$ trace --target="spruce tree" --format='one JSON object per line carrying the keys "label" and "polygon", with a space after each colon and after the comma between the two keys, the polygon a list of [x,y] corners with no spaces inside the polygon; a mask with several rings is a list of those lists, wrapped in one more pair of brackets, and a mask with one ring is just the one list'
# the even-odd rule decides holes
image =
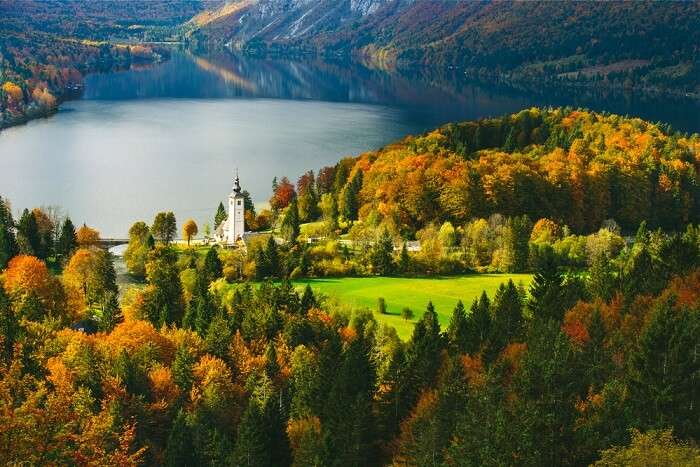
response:
{"label": "spruce tree", "polygon": [[62,258],[67,260],[71,255],[77,246],[76,230],[71,220],[68,216],[63,223],[61,229],[56,247],[56,253]]}
{"label": "spruce tree", "polygon": [[111,332],[115,326],[121,319],[120,309],[117,294],[113,292],[106,294],[102,308],[102,315],[98,326],[100,331],[105,332]]}
{"label": "spruce tree", "polygon": [[483,291],[478,300],[476,298],[471,307],[470,313],[467,318],[467,343],[465,351],[470,354],[474,354],[480,351],[486,344],[490,334],[491,327],[490,302],[486,293]]}
{"label": "spruce tree", "polygon": [[300,305],[301,309],[304,313],[308,312],[312,308],[317,306],[316,300],[312,288],[308,283],[305,288],[302,296]]}
{"label": "spruce tree", "polygon": [[280,277],[283,275],[282,272],[277,243],[276,242],[272,235],[267,238],[268,240],[266,246],[264,256],[265,254],[267,269],[267,275],[264,277]]}
{"label": "spruce tree", "polygon": [[558,270],[553,250],[549,247],[544,250],[540,260],[536,273],[530,286],[530,298],[528,302],[528,307],[535,319],[550,319],[560,323],[562,321],[565,311],[565,292],[562,277]]}
{"label": "spruce tree", "polygon": [[189,349],[186,344],[182,343],[177,350],[172,365],[172,373],[174,381],[180,389],[182,396],[189,394],[194,380],[193,369],[195,362],[195,358]]}
{"label": "spruce tree", "polygon": [[407,246],[407,242],[404,241],[402,247],[400,254],[399,261],[399,269],[402,274],[408,274],[411,269],[411,259],[408,250]]}
{"label": "spruce tree", "polygon": [[17,254],[19,249],[15,235],[14,227],[14,223],[10,209],[6,202],[0,196],[0,270],[5,268],[9,262],[9,260]]}
{"label": "spruce tree", "polygon": [[216,230],[221,224],[221,223],[225,221],[227,217],[227,213],[223,203],[224,202],[220,202],[217,208],[214,219],[214,229]]}
{"label": "spruce tree", "polygon": [[300,231],[300,220],[297,197],[293,197],[285,212],[281,225],[281,231],[285,239],[290,243],[295,243]]}
{"label": "spruce tree", "polygon": [[492,362],[509,343],[516,342],[522,337],[524,328],[524,323],[522,311],[522,299],[513,281],[510,279],[507,285],[501,284],[494,298],[489,343],[486,354],[487,361]]}
{"label": "spruce tree", "polygon": [[40,254],[40,240],[38,228],[35,217],[32,212],[25,208],[23,212],[17,227],[18,233],[18,241],[22,254],[37,256]]}
{"label": "spruce tree", "polygon": [[192,433],[188,422],[188,418],[184,410],[180,409],[172,425],[167,441],[164,457],[164,462],[167,467],[187,467],[196,465],[195,451],[192,441]]}
{"label": "spruce tree", "polygon": [[223,268],[222,263],[219,257],[218,248],[215,246],[208,250],[204,260],[203,269],[203,274],[205,275],[207,282],[211,282],[223,276]]}
{"label": "spruce tree", "polygon": [[462,353],[467,352],[469,335],[468,334],[468,321],[466,315],[464,306],[461,300],[459,300],[453,312],[447,331],[447,337],[449,349],[454,353]]}
{"label": "spruce tree", "polygon": [[393,250],[393,240],[387,228],[384,228],[373,248],[371,259],[372,265],[374,272],[380,275],[390,275],[394,273]]}
{"label": "spruce tree", "polygon": [[238,427],[238,432],[234,449],[232,455],[232,465],[243,467],[269,467],[271,464],[271,456],[270,441],[266,427],[262,409],[259,402],[255,399],[251,397],[244,412]]}

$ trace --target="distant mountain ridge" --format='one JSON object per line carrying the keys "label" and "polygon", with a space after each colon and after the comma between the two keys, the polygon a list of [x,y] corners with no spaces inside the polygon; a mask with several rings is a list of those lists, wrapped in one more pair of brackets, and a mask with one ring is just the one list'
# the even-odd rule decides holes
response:
{"label": "distant mountain ridge", "polygon": [[650,1],[570,2],[532,1],[528,2],[427,0],[234,0],[221,3],[188,22],[188,36],[194,41],[209,44],[226,44],[257,53],[318,54],[329,56],[361,57],[382,67],[407,67],[422,65],[462,67],[472,74],[506,74],[510,80],[552,79],[569,82],[611,82],[623,86],[665,87],[688,92],[700,92],[700,2],[654,2]]}

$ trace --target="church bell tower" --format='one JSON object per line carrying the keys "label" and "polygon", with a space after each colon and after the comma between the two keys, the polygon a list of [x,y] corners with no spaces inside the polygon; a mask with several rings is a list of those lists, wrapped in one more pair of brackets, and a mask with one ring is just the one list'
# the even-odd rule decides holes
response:
{"label": "church bell tower", "polygon": [[238,173],[236,173],[233,190],[229,196],[229,203],[227,228],[226,237],[226,242],[230,244],[234,243],[243,237],[245,226],[245,218],[244,196],[242,195]]}

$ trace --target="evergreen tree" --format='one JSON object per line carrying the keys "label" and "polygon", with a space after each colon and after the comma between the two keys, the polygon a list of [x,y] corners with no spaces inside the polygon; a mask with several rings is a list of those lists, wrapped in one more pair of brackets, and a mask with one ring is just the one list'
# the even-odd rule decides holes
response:
{"label": "evergreen tree", "polygon": [[261,281],[271,276],[271,270],[268,258],[263,248],[260,247],[255,250],[255,272],[256,280]]}
{"label": "evergreen tree", "polygon": [[61,258],[68,259],[77,246],[76,230],[71,220],[68,216],[62,224],[56,247],[56,252]]}
{"label": "evergreen tree", "polygon": [[304,313],[308,312],[312,308],[317,307],[316,299],[312,289],[308,283],[305,288],[302,296],[300,305],[301,309]]}
{"label": "evergreen tree", "polygon": [[149,253],[149,261],[147,265],[147,274],[148,286],[144,295],[144,308],[148,318],[154,325],[159,326],[176,322],[181,322],[183,315],[182,290],[177,263],[177,254],[167,246],[160,246]]}
{"label": "evergreen tree", "polygon": [[343,192],[343,215],[346,220],[351,221],[358,219],[359,203],[359,194],[362,187],[363,179],[363,174],[362,170],[357,170],[351,181],[346,186]]}
{"label": "evergreen tree", "polygon": [[532,227],[532,223],[526,215],[514,217],[509,220],[506,238],[507,249],[510,255],[510,262],[509,267],[511,272],[524,272],[527,268],[529,253],[529,239],[531,235]]}
{"label": "evergreen tree", "polygon": [[219,257],[218,248],[215,246],[208,250],[204,260],[203,269],[203,274],[205,275],[207,282],[211,282],[223,276],[223,268],[222,263]]}
{"label": "evergreen tree", "polygon": [[19,336],[20,329],[17,317],[12,309],[10,300],[2,286],[0,286],[0,362],[7,364],[10,362],[14,351],[14,346]]}
{"label": "evergreen tree", "polygon": [[486,293],[482,292],[480,298],[474,300],[469,314],[466,321],[466,348],[463,350],[470,354],[474,354],[480,351],[486,344],[490,334],[491,328],[490,302]]}
{"label": "evergreen tree", "polygon": [[232,333],[231,329],[229,327],[228,321],[222,312],[218,312],[211,321],[206,331],[205,344],[207,351],[211,354],[220,358],[225,359],[228,351],[228,347],[231,341]]}
{"label": "evergreen tree", "polygon": [[562,276],[558,271],[554,251],[549,247],[543,251],[536,273],[530,286],[530,298],[528,302],[528,307],[531,311],[534,319],[550,319],[560,323],[566,310],[565,293]]}
{"label": "evergreen tree", "polygon": [[295,243],[300,231],[300,219],[297,198],[293,197],[285,212],[283,220],[282,219],[281,230],[282,234],[289,243]]}
{"label": "evergreen tree", "polygon": [[404,240],[400,254],[399,261],[399,271],[403,274],[408,274],[411,270],[411,259],[407,248],[407,244]]}
{"label": "evergreen tree", "polygon": [[524,326],[524,322],[522,312],[522,300],[520,294],[512,280],[506,285],[501,284],[494,298],[494,302],[492,308],[491,331],[486,356],[487,362],[492,362],[509,343],[518,341],[522,336]]}
{"label": "evergreen tree", "polygon": [[18,233],[18,241],[21,252],[24,254],[40,257],[41,249],[39,233],[35,217],[32,212],[25,208],[23,212],[17,227]]}
{"label": "evergreen tree", "polygon": [[228,215],[225,208],[223,202],[220,202],[217,208],[214,219],[214,227],[215,231],[226,219]]}
{"label": "evergreen tree", "polygon": [[113,292],[107,294],[104,300],[101,318],[98,326],[100,331],[105,332],[111,332],[115,326],[121,319],[120,309],[118,299],[118,295]]}
{"label": "evergreen tree", "polygon": [[14,231],[14,223],[10,209],[6,202],[0,196],[0,270],[6,267],[10,259],[18,253],[19,249]]}
{"label": "evergreen tree", "polygon": [[164,455],[164,462],[167,467],[186,467],[196,465],[195,450],[192,441],[192,433],[188,422],[188,418],[183,409],[180,409],[172,425],[168,438]]}
{"label": "evergreen tree", "polygon": [[264,254],[265,258],[265,262],[267,267],[267,272],[268,274],[264,277],[280,277],[283,275],[283,271],[281,270],[281,266],[277,244],[273,236],[269,236],[267,242]]}
{"label": "evergreen tree", "polygon": [[193,369],[195,362],[194,356],[189,349],[186,344],[182,343],[177,350],[172,365],[172,373],[174,381],[180,389],[183,396],[187,395],[191,389],[194,380]]}
{"label": "evergreen tree", "polygon": [[700,385],[697,380],[700,373],[700,313],[677,308],[674,297],[670,297],[660,302],[652,312],[651,319],[640,337],[638,349],[631,357],[632,371],[629,387],[631,403],[638,426],[645,428],[673,427],[674,433],[683,438],[700,436]]}
{"label": "evergreen tree", "polygon": [[390,275],[394,272],[393,251],[393,240],[387,228],[385,228],[379,237],[373,248],[371,259],[372,265],[374,272],[380,275]]}
{"label": "evergreen tree", "polygon": [[461,300],[459,300],[453,312],[447,331],[447,339],[450,350],[454,353],[463,353],[467,352],[469,335],[468,321],[466,315],[464,306]]}
{"label": "evergreen tree", "polygon": [[238,427],[238,433],[232,457],[232,465],[243,467],[267,467],[271,466],[271,459],[270,440],[266,428],[262,409],[257,400],[251,398],[244,412]]}
{"label": "evergreen tree", "polygon": [[607,254],[602,253],[595,256],[589,269],[589,285],[588,289],[591,296],[599,298],[606,302],[612,298],[615,288],[616,279],[613,270],[610,259]]}

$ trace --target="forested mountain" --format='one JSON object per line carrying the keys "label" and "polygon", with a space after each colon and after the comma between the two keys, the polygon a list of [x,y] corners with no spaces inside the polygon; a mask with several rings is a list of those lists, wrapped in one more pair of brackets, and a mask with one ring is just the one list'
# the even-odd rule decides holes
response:
{"label": "forested mountain", "polygon": [[381,66],[398,67],[421,65],[464,67],[469,74],[495,75],[514,81],[540,79],[587,82],[604,81],[609,84],[695,90],[699,82],[698,58],[700,38],[700,4],[696,2],[459,2],[444,0],[289,1],[277,0],[242,0],[230,2],[195,18],[190,24],[192,39],[205,42],[232,43],[257,52],[270,50],[280,53],[320,53],[332,56],[360,56]]}
{"label": "forested mountain", "polygon": [[160,60],[167,50],[143,45],[123,45],[128,41],[158,41],[171,38],[175,27],[209,5],[198,0],[182,0],[172,1],[160,0],[144,2],[139,0],[108,1],[54,0],[0,0],[0,128],[53,112],[59,102],[80,88],[84,73],[129,66],[133,62],[148,62]]}

